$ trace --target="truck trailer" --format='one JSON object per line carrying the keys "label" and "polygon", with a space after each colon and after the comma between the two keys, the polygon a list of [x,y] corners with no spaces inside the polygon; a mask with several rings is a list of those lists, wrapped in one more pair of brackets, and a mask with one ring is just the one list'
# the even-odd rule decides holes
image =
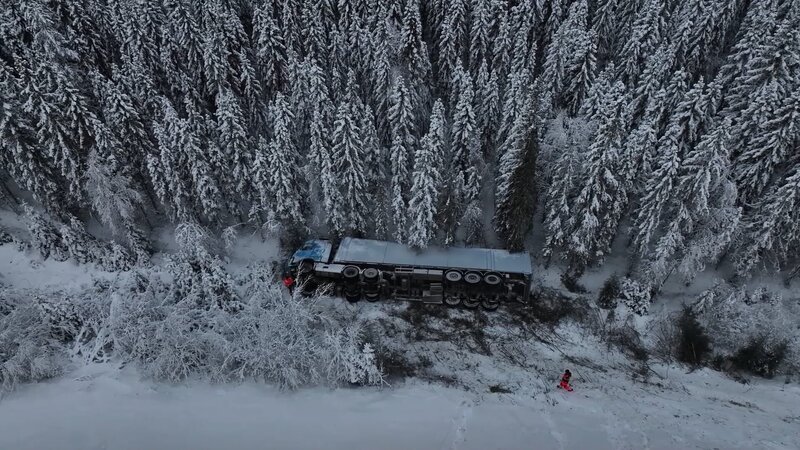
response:
{"label": "truck trailer", "polygon": [[346,237],[336,245],[331,241],[320,239],[306,241],[288,260],[284,274],[284,281],[289,287],[296,284],[307,294],[324,285],[332,286],[336,294],[351,302],[389,300],[407,300],[473,309],[480,307],[488,311],[496,310],[502,303],[528,303],[532,273],[530,256],[528,252],[513,253],[498,249],[472,248],[430,248],[418,250],[393,242]]}

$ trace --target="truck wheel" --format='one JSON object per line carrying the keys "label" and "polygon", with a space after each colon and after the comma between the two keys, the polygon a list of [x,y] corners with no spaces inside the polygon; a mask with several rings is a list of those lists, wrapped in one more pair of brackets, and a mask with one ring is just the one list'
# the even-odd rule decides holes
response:
{"label": "truck wheel", "polygon": [[373,268],[367,268],[363,270],[362,275],[364,279],[364,280],[368,280],[377,279],[380,273],[377,269]]}
{"label": "truck wheel", "polygon": [[377,294],[365,294],[364,296],[367,301],[372,302],[377,302],[380,298],[379,294],[375,293]]}
{"label": "truck wheel", "polygon": [[479,273],[475,272],[469,272],[464,275],[464,281],[469,284],[478,284],[481,280],[481,276]]}
{"label": "truck wheel", "polygon": [[358,267],[354,266],[345,266],[342,272],[342,275],[344,279],[351,282],[353,281],[357,281],[359,276],[360,271]]}
{"label": "truck wheel", "polygon": [[481,303],[482,308],[486,311],[494,311],[498,309],[500,304],[500,302],[495,299],[484,299]]}
{"label": "truck wheel", "polygon": [[502,279],[498,274],[494,273],[489,273],[484,276],[484,281],[487,285],[494,286],[499,285],[502,281]]}
{"label": "truck wheel", "polygon": [[461,281],[463,277],[461,273],[461,272],[453,270],[452,270],[445,273],[445,279],[449,282],[454,283],[459,282]]}
{"label": "truck wheel", "polygon": [[357,294],[345,294],[345,299],[350,303],[356,303],[360,300],[360,296]]}
{"label": "truck wheel", "polygon": [[455,295],[446,295],[444,299],[444,302],[447,306],[452,307],[456,307],[460,305],[461,303],[461,299],[459,296]]}
{"label": "truck wheel", "polygon": [[481,302],[476,298],[472,297],[468,297],[463,301],[464,306],[468,309],[475,309],[479,306]]}

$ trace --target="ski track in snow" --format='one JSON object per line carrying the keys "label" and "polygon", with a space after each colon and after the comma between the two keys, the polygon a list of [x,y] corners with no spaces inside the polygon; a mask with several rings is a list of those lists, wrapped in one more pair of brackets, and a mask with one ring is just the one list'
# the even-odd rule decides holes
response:
{"label": "ski track in snow", "polygon": [[461,404],[459,416],[453,420],[454,424],[454,437],[449,447],[452,450],[459,450],[466,441],[467,427],[472,414],[474,403],[467,401],[465,401]]}

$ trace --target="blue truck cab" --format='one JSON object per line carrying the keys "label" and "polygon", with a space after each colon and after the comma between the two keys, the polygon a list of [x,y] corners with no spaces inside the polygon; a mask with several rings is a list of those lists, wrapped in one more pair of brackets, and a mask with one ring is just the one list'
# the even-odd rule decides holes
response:
{"label": "blue truck cab", "polygon": [[332,244],[330,241],[321,239],[307,240],[301,247],[297,249],[291,257],[286,262],[284,269],[284,276],[296,274],[298,267],[302,261],[306,261],[321,262],[325,263],[329,261],[332,249]]}

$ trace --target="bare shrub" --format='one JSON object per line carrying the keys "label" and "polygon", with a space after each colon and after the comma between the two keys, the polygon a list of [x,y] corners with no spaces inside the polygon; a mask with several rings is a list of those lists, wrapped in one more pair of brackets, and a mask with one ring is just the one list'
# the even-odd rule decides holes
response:
{"label": "bare shrub", "polygon": [[650,329],[648,333],[652,341],[651,350],[653,356],[665,362],[672,363],[677,357],[677,350],[680,338],[680,333],[676,325],[676,317],[673,315],[669,315],[651,323]]}
{"label": "bare shrub", "polygon": [[627,319],[619,323],[615,323],[607,328],[605,339],[609,349],[615,347],[632,357],[638,361],[647,361],[649,357],[647,350],[643,343],[640,333],[635,328],[629,316]]}

